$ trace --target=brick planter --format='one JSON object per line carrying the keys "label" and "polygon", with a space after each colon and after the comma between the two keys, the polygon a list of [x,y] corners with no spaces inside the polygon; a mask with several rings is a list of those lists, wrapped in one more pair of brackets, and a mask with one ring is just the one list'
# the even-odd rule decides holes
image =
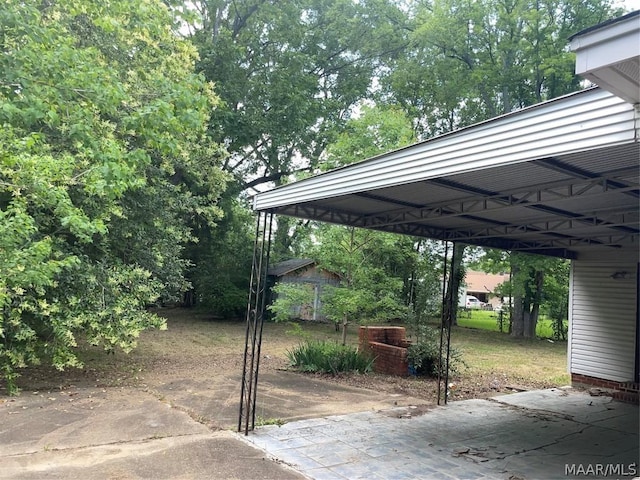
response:
{"label": "brick planter", "polygon": [[407,355],[407,348],[411,343],[406,338],[406,331],[404,327],[381,327],[361,326],[359,330],[359,349],[362,351],[370,351],[375,358],[374,363],[374,371],[378,373],[388,374],[400,376],[408,376],[409,374]]}

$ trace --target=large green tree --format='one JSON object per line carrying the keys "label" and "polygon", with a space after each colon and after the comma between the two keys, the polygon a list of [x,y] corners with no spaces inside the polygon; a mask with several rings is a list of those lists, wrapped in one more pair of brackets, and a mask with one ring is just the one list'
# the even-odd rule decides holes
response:
{"label": "large green tree", "polygon": [[517,252],[509,252],[490,249],[476,261],[476,265],[483,270],[493,273],[504,272],[510,272],[511,277],[507,285],[501,285],[501,296],[509,298],[510,332],[512,336],[531,338],[535,338],[537,325],[543,308],[554,322],[554,331],[556,338],[564,338],[565,332],[564,326],[568,316],[569,260],[528,254]]}
{"label": "large green tree", "polygon": [[620,14],[609,0],[435,0],[419,4],[411,12],[412,21],[407,31],[408,46],[382,80],[384,97],[403,106],[415,120],[420,136],[430,137],[580,89],[580,78],[574,74],[574,57],[568,48],[568,37],[572,34]]}
{"label": "large green tree", "polygon": [[145,310],[148,305],[161,299],[177,298],[185,288],[183,247],[193,239],[189,226],[201,222],[212,224],[221,214],[215,203],[225,184],[220,167],[222,152],[206,135],[209,115],[218,102],[209,84],[194,72],[197,51],[172,33],[173,17],[160,0],[95,2],[87,0],[48,1],[6,0],[0,7],[0,367],[12,390],[18,369],[45,359],[60,369],[81,364],[74,351],[80,334],[91,343],[130,351],[143,328],[164,326],[163,320]]}
{"label": "large green tree", "polygon": [[324,312],[329,319],[342,324],[343,343],[346,339],[347,327],[349,323],[361,323],[385,321],[405,317],[407,305],[403,297],[403,281],[412,270],[417,259],[411,238],[351,227],[345,227],[322,225],[316,233],[319,243],[313,255],[318,261],[320,267],[339,275],[340,283],[337,287],[326,286],[322,301]]}
{"label": "large green tree", "polygon": [[[399,49],[395,27],[404,21],[404,14],[394,3],[383,0],[304,0],[300,1],[242,0],[198,0],[187,3],[196,16],[190,22],[189,37],[201,52],[198,67],[215,86],[223,104],[211,117],[210,130],[215,139],[226,146],[230,154],[224,164],[225,171],[231,174],[238,185],[237,191],[250,194],[269,185],[287,183],[297,173],[313,171],[319,163],[326,146],[331,143],[361,99],[369,97],[373,78],[383,59]],[[272,253],[274,260],[288,257],[294,252],[299,223],[291,218],[278,217]]]}

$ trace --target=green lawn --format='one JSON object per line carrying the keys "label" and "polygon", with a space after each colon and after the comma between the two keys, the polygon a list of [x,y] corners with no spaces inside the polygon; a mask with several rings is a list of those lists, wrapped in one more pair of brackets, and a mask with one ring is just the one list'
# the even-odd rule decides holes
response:
{"label": "green lawn", "polygon": [[[459,312],[458,321],[459,326],[464,327],[499,332],[498,318],[499,312],[478,310],[471,310],[466,312]],[[536,329],[536,336],[542,338],[553,338],[554,334],[552,326],[552,320],[541,316]],[[506,315],[504,315],[503,331],[508,331],[508,320]]]}
{"label": "green lawn", "polygon": [[553,341],[538,338],[534,339],[515,338],[505,333],[499,333],[490,329],[472,328],[465,327],[460,325],[452,330],[451,337],[451,344],[460,350],[467,366],[466,375],[475,376],[495,375],[502,376],[508,376],[529,385],[538,383],[542,385],[567,385],[569,381],[566,361],[567,343],[563,341]]}

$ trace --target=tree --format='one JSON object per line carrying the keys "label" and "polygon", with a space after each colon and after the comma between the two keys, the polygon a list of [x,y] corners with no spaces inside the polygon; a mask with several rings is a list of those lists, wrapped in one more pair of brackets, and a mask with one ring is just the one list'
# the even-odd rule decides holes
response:
{"label": "tree", "polygon": [[[342,128],[361,99],[368,97],[374,75],[382,59],[399,48],[395,36],[396,25],[403,23],[404,15],[395,4],[382,0],[313,0],[294,1],[248,0],[200,0],[186,3],[197,13],[197,18],[191,21],[189,37],[201,52],[198,67],[214,84],[223,104],[211,116],[210,131],[214,139],[225,145],[230,153],[223,166],[238,185],[238,191],[251,193],[267,184],[283,185],[297,174],[312,172],[318,165],[325,148]],[[271,244],[274,259],[290,258],[295,248],[295,231],[302,225],[290,218],[276,217],[276,236]]]}
{"label": "tree", "polygon": [[219,167],[223,151],[206,136],[207,119],[217,100],[210,86],[194,70],[196,50],[171,33],[172,17],[161,1],[114,0],[110,2],[6,0],[0,8],[0,278],[0,367],[11,391],[15,390],[16,369],[47,360],[60,369],[81,364],[74,351],[80,335],[93,344],[130,351],[141,330],[150,327],[164,328],[164,321],[145,308],[156,301],[177,298],[186,287],[183,247],[193,239],[189,226],[199,222],[213,224],[220,214],[216,202],[226,180]]}
{"label": "tree", "polygon": [[218,204],[224,212],[224,216],[213,225],[205,221],[195,227],[193,233],[199,241],[188,244],[186,254],[191,263],[186,275],[192,287],[186,295],[185,302],[186,306],[197,306],[224,317],[238,318],[246,313],[249,284],[252,264],[255,229],[250,209],[241,198],[235,198],[229,193],[225,192]]}
{"label": "tree", "polygon": [[325,171],[343,166],[384,153],[392,149],[409,145],[415,142],[416,137],[409,119],[401,109],[395,106],[376,107],[364,105],[360,108],[360,116],[349,121],[342,132],[336,136],[335,141],[328,146],[322,160],[320,170]]}
{"label": "tree", "polygon": [[487,250],[485,255],[478,262],[481,269],[493,273],[509,271],[511,275],[508,285],[502,286],[502,293],[506,293],[510,297],[513,310],[510,314],[510,334],[516,337],[535,338],[541,308],[543,304],[554,320],[555,324],[554,330],[558,329],[558,338],[562,337],[562,330],[564,323],[568,316],[568,274],[569,262],[561,259],[515,252],[508,252],[496,250]]}
{"label": "tree", "polygon": [[413,13],[407,36],[408,47],[381,81],[384,100],[401,105],[413,117],[419,134],[423,138],[443,133],[580,89],[580,79],[574,72],[574,59],[567,47],[567,39],[572,34],[620,14],[608,0],[486,0],[471,2],[464,0],[437,0],[420,4]]}
{"label": "tree", "polygon": [[340,285],[336,287],[326,286],[322,299],[323,311],[329,319],[342,324],[343,342],[345,342],[348,324],[352,322],[360,323],[364,322],[385,321],[406,316],[406,308],[402,298],[403,279],[398,274],[394,275],[388,270],[393,263],[387,254],[398,257],[403,248],[397,248],[402,242],[403,238],[389,234],[351,227],[325,226],[320,227],[317,237],[320,243],[314,257],[318,259],[319,267],[340,275]]}

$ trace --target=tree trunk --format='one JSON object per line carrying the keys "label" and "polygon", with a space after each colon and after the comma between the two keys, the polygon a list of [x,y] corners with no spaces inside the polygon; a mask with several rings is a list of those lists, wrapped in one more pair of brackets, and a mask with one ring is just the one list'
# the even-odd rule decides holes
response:
{"label": "tree trunk", "polygon": [[[523,337],[525,329],[525,308],[524,301],[525,293],[523,285],[519,282],[514,282],[513,287],[513,308],[511,328],[511,336],[516,337]],[[519,265],[512,265],[511,278],[515,279],[520,270]]]}
{"label": "tree trunk", "polygon": [[513,315],[513,320],[511,326],[511,336],[516,337],[523,337],[525,329],[525,315],[524,302],[522,298],[517,298],[514,300]]}
{"label": "tree trunk", "polygon": [[[535,271],[534,275],[533,290],[527,297],[526,292],[526,287],[519,282],[514,283],[514,307],[512,328],[511,335],[515,337],[531,338],[535,338],[540,306],[544,276],[544,272],[540,271]],[[516,276],[520,267],[514,266],[512,271]]]}
{"label": "tree trunk", "polygon": [[347,335],[347,329],[348,323],[346,315],[343,317],[342,328],[342,344],[343,346],[346,345]]}
{"label": "tree trunk", "polygon": [[445,296],[445,300],[443,322],[443,327],[448,327],[451,325],[457,325],[457,315],[459,292],[460,285],[464,277],[464,271],[462,264],[465,246],[454,242],[451,264],[451,270],[447,285],[447,291]]}
{"label": "tree trunk", "polygon": [[540,304],[542,297],[542,293],[544,277],[544,272],[540,271],[535,271],[535,292],[533,296],[533,302],[525,326],[524,336],[528,338],[536,338],[536,329],[539,316]]}

